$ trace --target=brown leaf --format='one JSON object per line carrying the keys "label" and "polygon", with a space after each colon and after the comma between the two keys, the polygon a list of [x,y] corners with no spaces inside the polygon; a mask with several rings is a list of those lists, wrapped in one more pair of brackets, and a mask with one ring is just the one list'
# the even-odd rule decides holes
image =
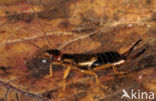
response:
{"label": "brown leaf", "polygon": [[[0,75],[0,101],[14,101],[12,100],[21,101],[39,101],[37,100],[46,101],[50,100],[67,101],[100,101],[120,101],[121,99],[123,89],[130,91],[131,89],[145,91],[151,91],[156,92],[155,81],[155,62],[156,56],[155,49],[156,45],[155,30],[155,21],[154,19],[156,7],[156,2],[151,0],[134,1],[126,0],[60,0],[29,0],[25,1],[15,0],[11,1],[7,0],[8,1],[0,1]],[[66,89],[62,91],[64,83],[62,81],[63,75],[66,68],[58,65],[53,65],[53,78],[44,78],[42,77],[49,73],[49,67],[50,63],[49,61],[43,62],[43,58],[36,56],[47,50],[47,46],[52,49],[56,48],[65,53],[93,53],[111,51],[117,51],[122,54],[126,51],[139,39],[144,39],[133,52],[132,56],[148,45],[148,49],[137,59],[129,61],[118,69],[120,71],[129,71],[129,73],[125,75],[115,75],[111,67],[97,72],[100,81],[103,86],[97,85],[93,76],[80,73],[82,72],[71,71],[68,76]],[[105,90],[104,85],[109,88]]]}

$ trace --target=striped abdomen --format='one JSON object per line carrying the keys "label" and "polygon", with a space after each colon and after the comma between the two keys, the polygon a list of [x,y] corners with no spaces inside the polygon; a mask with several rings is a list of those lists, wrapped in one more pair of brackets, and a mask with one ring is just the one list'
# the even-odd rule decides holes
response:
{"label": "striped abdomen", "polygon": [[121,60],[122,63],[122,60],[126,60],[126,57],[122,55],[117,52],[105,52],[103,53],[99,53],[95,54],[97,55],[97,60],[93,63],[91,67],[94,68],[98,66],[100,66],[106,64],[115,64],[113,65],[118,64],[119,64]]}

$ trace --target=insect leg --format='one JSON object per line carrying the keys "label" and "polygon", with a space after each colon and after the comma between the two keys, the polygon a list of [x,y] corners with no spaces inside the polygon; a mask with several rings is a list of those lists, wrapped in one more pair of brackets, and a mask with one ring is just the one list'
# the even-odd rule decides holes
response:
{"label": "insect leg", "polygon": [[82,70],[79,71],[86,74],[93,75],[95,77],[97,85],[98,84],[100,83],[98,77],[96,73],[92,71]]}
{"label": "insect leg", "polygon": [[114,73],[118,75],[119,73],[120,75],[128,73],[127,71],[122,72],[124,71],[120,72],[116,69],[116,66],[112,66]]}
{"label": "insect leg", "polygon": [[93,69],[94,71],[98,71],[99,70],[108,68],[112,66],[112,64],[104,64],[106,65],[99,66]]}
{"label": "insect leg", "polygon": [[97,84],[100,86],[105,88],[105,89],[109,88],[107,86],[103,85],[100,84],[97,74],[95,72],[88,70],[78,70],[81,72],[86,74],[93,75],[95,77],[96,83]]}
{"label": "insect leg", "polygon": [[50,62],[49,73],[49,74],[44,76],[43,78],[47,78],[52,77],[52,64]]}
{"label": "insect leg", "polygon": [[63,78],[63,86],[62,90],[65,90],[66,86],[66,78],[68,75],[71,69],[71,65],[70,65],[68,66],[67,67],[67,68],[64,73]]}

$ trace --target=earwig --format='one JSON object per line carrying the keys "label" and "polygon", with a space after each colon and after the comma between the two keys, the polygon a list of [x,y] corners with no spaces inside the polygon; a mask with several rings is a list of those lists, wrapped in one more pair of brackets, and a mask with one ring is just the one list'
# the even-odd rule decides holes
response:
{"label": "earwig", "polygon": [[[137,45],[143,40],[138,40],[130,49],[122,54],[121,54],[118,52],[112,51],[108,52],[104,52],[92,54],[70,54],[64,53],[57,49],[50,49],[50,48],[41,52],[42,53],[43,53],[42,55],[45,59],[50,61],[49,74],[44,77],[47,78],[52,77],[52,64],[58,64],[63,66],[67,68],[66,69],[63,76],[64,83],[71,69],[72,70],[76,70],[81,72],[85,74],[93,75],[95,78],[97,84],[100,84],[97,74],[96,75],[95,71],[100,71],[98,70],[105,69],[111,67],[112,67],[115,74],[124,74],[128,71],[120,72],[116,69],[116,67],[122,65],[120,64],[124,64],[130,60],[136,59],[138,57],[145,52],[146,48],[145,48],[141,51],[135,55],[130,57],[129,56]],[[46,35],[46,33],[43,28],[42,26],[41,28],[42,30],[49,46],[50,47],[49,43],[50,43]],[[67,88],[66,87],[66,84],[65,82],[63,89]],[[38,18],[38,23],[40,24],[39,20]],[[37,18],[39,17],[36,14]],[[34,10],[33,8],[32,10]],[[25,39],[24,41],[26,41]],[[36,47],[38,47],[37,45]],[[41,49],[40,47],[39,49]]]}
{"label": "earwig", "polygon": [[[45,59],[50,61],[49,74],[45,75],[44,78],[47,78],[52,77],[53,72],[52,69],[52,64],[59,65],[61,65],[67,68],[64,73],[63,77],[64,85],[63,89],[67,88],[66,87],[66,79],[70,71],[71,70],[75,70],[81,72],[85,74],[93,75],[95,78],[97,84],[99,85],[100,83],[97,75],[95,72],[100,70],[112,67],[115,74],[125,74],[129,72],[125,71],[120,72],[116,68],[116,67],[121,65],[124,64],[130,60],[134,60],[135,59],[145,52],[146,48],[145,48],[135,55],[130,57],[129,56],[137,45],[143,40],[138,40],[129,50],[121,54],[119,52],[113,51],[107,52],[103,52],[92,54],[70,54],[64,53],[57,49],[51,49],[47,48],[42,50],[42,48],[38,48],[40,49],[39,56],[40,56]],[[23,40],[27,42],[25,39],[21,39]],[[107,86],[102,86],[105,87]],[[31,43],[30,41],[29,43]],[[33,43],[32,45],[34,45]],[[36,47],[38,47],[37,45]]]}
{"label": "earwig", "polygon": [[[97,85],[98,84],[101,82],[99,82],[97,74],[96,75],[95,71],[100,71],[98,70],[105,69],[111,67],[112,67],[115,74],[123,74],[127,73],[126,71],[122,72],[117,71],[116,66],[118,66],[122,64],[124,64],[130,60],[132,60],[138,57],[143,53],[145,52],[146,48],[145,48],[141,51],[135,55],[130,57],[129,56],[131,53],[141,40],[138,40],[129,50],[122,54],[119,53],[114,51],[106,52],[97,53],[93,54],[69,54],[63,53],[60,51],[56,49],[50,49],[45,51],[44,56],[44,57],[50,61],[55,64],[59,64],[67,67],[67,68],[64,73],[63,78],[63,80],[65,80],[69,73],[71,69],[73,69],[81,72],[85,74],[93,75],[95,77]],[[52,77],[52,65],[50,65],[50,74],[45,77]]]}

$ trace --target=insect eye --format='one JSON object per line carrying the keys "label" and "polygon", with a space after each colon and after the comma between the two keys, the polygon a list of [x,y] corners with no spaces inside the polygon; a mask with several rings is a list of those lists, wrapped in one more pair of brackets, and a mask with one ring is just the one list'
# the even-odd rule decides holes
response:
{"label": "insect eye", "polygon": [[55,60],[54,59],[53,55],[52,57],[50,57],[51,60]]}

